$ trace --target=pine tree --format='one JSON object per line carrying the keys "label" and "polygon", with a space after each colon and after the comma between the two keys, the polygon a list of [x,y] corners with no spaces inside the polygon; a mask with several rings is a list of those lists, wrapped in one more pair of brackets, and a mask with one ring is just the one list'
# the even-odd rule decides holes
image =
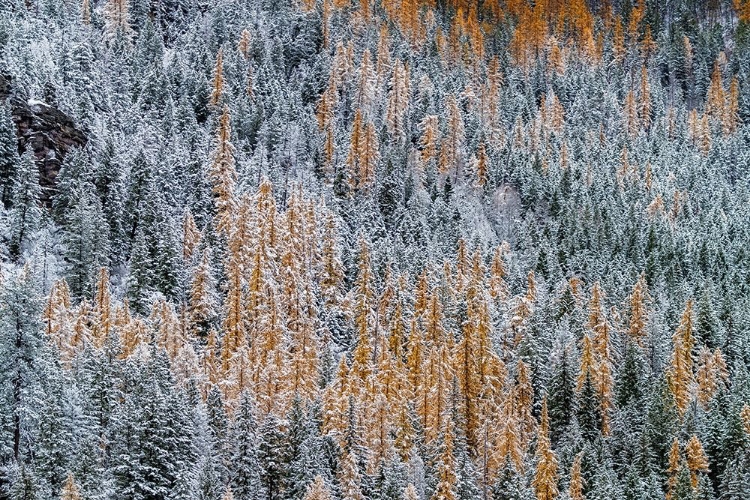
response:
{"label": "pine tree", "polygon": [[230,480],[235,500],[258,500],[265,499],[266,495],[261,482],[261,465],[258,458],[258,437],[253,405],[251,395],[248,391],[244,391],[241,396],[239,408],[235,414],[231,429],[233,448],[229,464]]}
{"label": "pine tree", "polygon": [[564,350],[562,357],[549,384],[549,404],[550,432],[552,443],[557,443],[560,438],[571,423],[575,412],[575,392],[574,375],[569,363],[567,350]]}
{"label": "pine tree", "polygon": [[3,283],[0,292],[0,351],[3,361],[0,367],[0,379],[4,388],[2,405],[6,413],[3,419],[7,430],[4,434],[2,451],[10,450],[11,455],[5,458],[17,461],[29,452],[23,444],[29,442],[23,437],[32,432],[34,408],[39,404],[38,398],[42,373],[42,348],[43,344],[41,319],[42,307],[39,293],[35,288],[35,278],[27,265],[23,269],[12,275]]}
{"label": "pine tree", "polygon": [[6,209],[10,207],[12,201],[13,185],[17,175],[16,170],[20,160],[18,154],[16,134],[10,107],[4,103],[0,103],[0,200]]}
{"label": "pine tree", "polygon": [[[108,226],[103,214],[100,201],[93,191],[93,185],[87,183],[82,190],[74,193],[77,197],[75,204],[68,209],[67,224],[63,237],[66,247],[65,251],[66,275],[73,296],[77,298],[91,297],[97,271],[108,264],[109,250]],[[145,239],[142,242],[144,247],[138,250],[145,252]],[[136,256],[140,258],[147,258],[143,253]]]}
{"label": "pine tree", "polygon": [[12,207],[10,215],[10,241],[8,247],[10,254],[18,260],[25,245],[29,242],[40,223],[42,212],[40,205],[40,198],[39,176],[33,153],[30,148],[24,154],[19,162],[13,182],[12,197]]}

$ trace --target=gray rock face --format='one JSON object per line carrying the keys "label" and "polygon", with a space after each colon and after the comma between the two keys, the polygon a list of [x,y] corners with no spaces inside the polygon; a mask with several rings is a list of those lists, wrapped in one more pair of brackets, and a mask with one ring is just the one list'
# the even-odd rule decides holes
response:
{"label": "gray rock face", "polygon": [[84,147],[87,142],[86,134],[77,128],[70,117],[58,109],[45,103],[37,101],[24,101],[12,95],[12,83],[9,78],[0,74],[0,99],[9,100],[16,129],[19,153],[24,153],[29,147],[33,150],[39,169],[43,203],[49,205],[56,188],[56,179],[66,153],[73,147]]}

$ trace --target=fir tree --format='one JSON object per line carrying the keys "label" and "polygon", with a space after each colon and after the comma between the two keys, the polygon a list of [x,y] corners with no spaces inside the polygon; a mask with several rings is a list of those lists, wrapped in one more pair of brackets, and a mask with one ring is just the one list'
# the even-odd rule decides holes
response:
{"label": "fir tree", "polygon": [[11,256],[18,259],[24,247],[30,240],[41,222],[42,212],[40,205],[40,198],[39,176],[33,153],[29,148],[19,161],[13,183],[12,196],[12,208],[10,214],[10,240],[8,246]]}

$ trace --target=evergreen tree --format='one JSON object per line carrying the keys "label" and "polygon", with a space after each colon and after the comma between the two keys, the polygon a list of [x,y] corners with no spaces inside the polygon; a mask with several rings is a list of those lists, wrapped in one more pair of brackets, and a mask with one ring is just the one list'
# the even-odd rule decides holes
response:
{"label": "evergreen tree", "polygon": [[[0,375],[2,391],[2,418],[3,432],[2,453],[5,464],[12,460],[21,461],[31,456],[35,424],[35,414],[40,402],[44,361],[43,350],[42,326],[40,322],[42,306],[31,269],[27,266],[6,279],[0,291],[0,348],[2,363],[0,363]],[[20,472],[22,477],[27,471],[22,467]]]}
{"label": "evergreen tree", "polygon": [[39,226],[42,214],[39,197],[41,192],[39,184],[39,176],[33,153],[30,148],[21,158],[18,164],[15,177],[13,181],[12,197],[12,208],[10,214],[10,240],[7,246],[11,255],[17,259],[20,255],[24,247],[28,243]]}
{"label": "evergreen tree", "polygon": [[6,209],[11,206],[13,194],[14,182],[17,176],[16,169],[20,160],[18,153],[18,146],[15,131],[15,125],[13,122],[10,107],[4,103],[0,103],[0,199]]}
{"label": "evergreen tree", "polygon": [[264,500],[266,496],[261,481],[261,464],[258,457],[258,431],[254,414],[254,410],[250,393],[246,391],[241,395],[240,406],[235,415],[231,430],[233,449],[229,466],[233,497],[237,500]]}

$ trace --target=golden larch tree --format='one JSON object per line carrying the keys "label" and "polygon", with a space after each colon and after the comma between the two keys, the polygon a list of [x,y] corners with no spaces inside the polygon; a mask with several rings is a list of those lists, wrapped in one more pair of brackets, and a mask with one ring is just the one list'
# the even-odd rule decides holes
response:
{"label": "golden larch tree", "polygon": [[79,487],[76,483],[72,474],[68,472],[68,475],[64,483],[60,496],[60,500],[81,500],[82,498]]}
{"label": "golden larch tree", "polygon": [[198,336],[205,336],[210,322],[216,315],[217,301],[214,292],[214,281],[211,268],[209,249],[204,250],[202,258],[194,273],[191,285],[188,310],[189,312],[189,330],[194,334]]}
{"label": "golden larch tree", "polygon": [[105,22],[105,35],[107,39],[111,41],[119,36],[123,36],[127,41],[131,38],[134,32],[130,24],[129,7],[129,0],[107,0],[103,11]]}
{"label": "golden larch tree", "polygon": [[190,210],[186,210],[183,220],[183,242],[183,259],[187,262],[191,261],[201,241],[202,237],[192,214]]}
{"label": "golden larch tree", "polygon": [[692,489],[696,489],[698,485],[698,473],[701,472],[707,473],[709,470],[709,466],[708,459],[701,444],[696,435],[692,435],[685,447],[685,451],[688,469],[690,470]]}
{"label": "golden larch tree", "polygon": [[582,452],[576,455],[572,464],[570,474],[570,479],[568,491],[568,495],[571,500],[585,500],[585,497],[583,493],[584,481],[582,475],[581,465],[583,454]]}
{"label": "golden larch tree", "polygon": [[750,435],[750,406],[746,402],[742,408],[740,414],[743,424],[744,429],[746,434]]}
{"label": "golden larch tree", "polygon": [[209,174],[212,183],[216,209],[215,229],[220,234],[228,236],[233,223],[233,218],[235,211],[235,198],[234,191],[237,178],[237,173],[235,168],[234,147],[231,142],[231,131],[229,110],[228,106],[225,106],[220,119]]}
{"label": "golden larch tree", "polygon": [[592,379],[597,390],[600,400],[602,419],[602,431],[605,436],[609,434],[609,413],[613,406],[613,376],[612,369],[613,363],[610,348],[610,326],[604,314],[602,303],[602,291],[598,282],[593,285],[589,308],[588,327],[592,333],[592,344],[595,357],[595,368]]}
{"label": "golden larch tree", "polygon": [[676,436],[674,438],[670,450],[668,458],[668,466],[667,470],[668,476],[668,490],[666,498],[669,499],[671,498],[677,483],[677,476],[682,465],[682,457],[679,442]]}
{"label": "golden larch tree", "polygon": [[648,311],[646,305],[649,298],[645,277],[641,275],[635,285],[629,299],[630,311],[630,319],[628,329],[628,336],[639,345],[642,345],[644,339],[647,334],[646,325],[648,318]]}
{"label": "golden larch tree", "polygon": [[652,109],[650,87],[647,69],[645,65],[641,68],[641,78],[639,102],[639,111],[640,124],[646,131],[651,127],[651,117]]}
{"label": "golden larch tree", "polygon": [[532,482],[537,500],[555,500],[559,492],[557,484],[558,474],[557,468],[558,464],[556,456],[551,447],[549,435],[549,421],[548,417],[546,396],[542,403],[541,419],[537,434],[536,458],[537,462],[536,469]]}
{"label": "golden larch tree", "polygon": [[224,89],[223,62],[223,48],[220,48],[217,54],[216,61],[213,73],[211,92],[209,103],[212,106],[218,106],[221,102]]}
{"label": "golden larch tree", "polygon": [[323,479],[320,475],[316,475],[314,479],[307,488],[303,500],[332,500],[332,496],[330,490]]}
{"label": "golden larch tree", "polygon": [[693,320],[692,316],[693,300],[688,300],[677,329],[672,337],[673,343],[673,352],[667,374],[670,388],[680,415],[684,414],[690,402],[694,380],[693,367],[693,351],[695,343],[693,332]]}

